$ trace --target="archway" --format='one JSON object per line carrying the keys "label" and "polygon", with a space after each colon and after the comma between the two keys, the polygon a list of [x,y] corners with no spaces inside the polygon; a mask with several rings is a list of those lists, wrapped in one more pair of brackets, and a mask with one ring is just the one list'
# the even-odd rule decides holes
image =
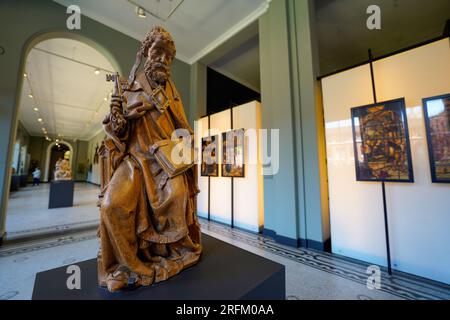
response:
{"label": "archway", "polygon": [[[29,111],[35,112],[33,120],[35,124],[43,125],[45,122],[45,127],[39,128],[38,132],[29,132],[31,136],[36,137],[44,132],[44,137],[48,134],[47,140],[51,141],[51,144],[46,141],[39,142],[41,153],[31,160],[37,160],[32,163],[39,163],[43,174],[44,181],[52,180],[51,178],[52,170],[49,170],[53,160],[51,158],[52,149],[57,143],[68,148],[70,152],[69,160],[71,164],[72,170],[75,174],[74,178],[76,178],[76,168],[78,168],[78,158],[83,156],[83,149],[78,146],[81,139],[59,131],[64,130],[70,126],[64,123],[54,130],[50,130],[52,126],[55,127],[55,117],[49,116],[46,120],[45,111],[43,113],[44,117],[39,116],[39,112],[45,110],[43,106],[44,102],[50,104],[54,99],[40,99],[48,101],[39,102],[35,105],[24,108],[24,101],[32,101],[36,95],[27,91],[27,88],[32,87],[29,82],[27,86],[26,80],[30,78],[27,69],[27,61],[34,48],[38,45],[41,47],[41,43],[54,40],[62,40],[66,39],[73,42],[78,41],[96,50],[100,56],[110,64],[107,68],[95,62],[91,62],[88,55],[86,59],[75,59],[71,56],[67,55],[65,61],[70,61],[74,63],[85,64],[81,67],[92,69],[91,73],[97,76],[98,72],[94,72],[94,67],[100,66],[101,74],[119,71],[117,72],[121,73],[121,69],[117,61],[108,50],[96,42],[86,37],[76,33],[66,32],[54,32],[52,31],[38,34],[30,38],[26,43],[22,52],[22,56],[19,73],[24,76],[18,85],[17,90],[13,124],[13,140],[15,140],[16,131],[19,126],[19,120],[24,120],[17,114],[26,108]],[[13,218],[10,208],[16,208],[14,204],[9,205],[12,200],[9,195],[9,187],[4,193],[1,210],[0,215],[0,239],[7,229],[9,234],[13,234],[17,232],[21,233],[30,227],[25,224],[21,227],[22,221],[14,222],[14,226],[19,228],[11,229],[11,220],[17,219],[19,215]],[[73,118],[83,114],[84,110],[74,110],[71,112],[62,112],[59,106],[55,110],[68,117]],[[60,58],[64,58],[62,53],[56,50],[51,52],[45,48],[39,48],[41,53],[51,55]],[[60,100],[58,103],[64,107],[83,106],[91,106],[88,104],[70,104],[70,102]],[[48,222],[36,225],[42,229],[47,231],[48,226],[53,226],[54,220],[50,221],[47,217]],[[95,112],[99,107],[99,103],[96,103],[96,110],[90,111],[101,119],[103,112]],[[105,98],[105,105],[107,105],[106,99],[109,95],[109,90],[108,93],[102,93],[101,101]],[[47,82],[36,80],[32,86],[36,86]],[[100,75],[97,81],[106,82],[105,77]],[[10,159],[8,167],[11,167],[13,157],[9,155]],[[43,185],[41,189],[43,194],[48,186]],[[86,79],[81,77],[79,83],[86,86],[83,79]],[[12,172],[8,172],[7,180],[10,181]],[[66,141],[59,141],[54,139],[61,139],[60,136],[65,137]],[[93,123],[97,123],[97,119],[91,118]],[[35,75],[42,74],[36,70]],[[41,203],[45,203],[47,200],[42,199]],[[48,87],[54,87],[49,83],[47,83]],[[91,137],[82,138],[87,141]],[[13,147],[9,147],[11,155]],[[97,198],[97,194],[94,190],[95,198]],[[76,85],[72,86],[76,91]],[[52,89],[56,93],[58,89]],[[35,147],[30,149],[36,150],[36,143]],[[72,75],[71,71],[66,73]]]}
{"label": "archway", "polygon": [[46,156],[45,171],[45,176],[44,174],[45,179],[44,181],[48,182],[52,180],[53,180],[52,173],[53,173],[54,165],[58,159],[61,155],[58,153],[62,153],[62,156],[64,156],[64,151],[66,150],[60,150],[62,151],[58,152],[52,156],[52,150],[58,145],[67,147],[65,148],[63,147],[58,149],[67,149],[70,151],[69,162],[71,166],[73,172],[73,148],[71,144],[65,141],[61,141],[57,142],[52,142],[47,148]]}

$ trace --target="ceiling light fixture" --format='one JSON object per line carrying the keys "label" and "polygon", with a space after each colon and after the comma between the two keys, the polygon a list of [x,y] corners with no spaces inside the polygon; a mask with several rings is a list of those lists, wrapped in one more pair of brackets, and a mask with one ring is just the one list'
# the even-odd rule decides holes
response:
{"label": "ceiling light fixture", "polygon": [[126,0],[135,7],[135,13],[141,18],[145,18],[149,14],[158,19],[163,21],[167,21],[172,15],[180,6],[185,0],[160,0],[154,1],[132,0]]}
{"label": "ceiling light fixture", "polygon": [[42,118],[38,118],[38,122],[42,122],[43,121]]}
{"label": "ceiling light fixture", "polygon": [[100,70],[99,69],[95,69],[94,73],[95,75],[99,75],[100,74]]}
{"label": "ceiling light fixture", "polygon": [[36,107],[32,109],[35,111],[38,112],[40,110]]}
{"label": "ceiling light fixture", "polygon": [[106,96],[104,99],[104,101],[107,101],[108,100]]}
{"label": "ceiling light fixture", "polygon": [[24,78],[27,78],[27,73],[24,73]]}
{"label": "ceiling light fixture", "polygon": [[146,14],[145,10],[141,7],[137,6],[136,9],[136,11],[135,11],[137,15],[141,18],[146,18]]}
{"label": "ceiling light fixture", "polygon": [[33,95],[31,93],[27,96],[30,98],[33,98]]}

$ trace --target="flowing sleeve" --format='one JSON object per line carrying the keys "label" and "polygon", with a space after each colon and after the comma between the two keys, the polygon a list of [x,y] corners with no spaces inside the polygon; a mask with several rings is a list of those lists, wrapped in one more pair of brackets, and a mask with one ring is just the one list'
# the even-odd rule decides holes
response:
{"label": "flowing sleeve", "polygon": [[170,84],[173,95],[174,105],[173,112],[177,122],[179,128],[187,129],[190,133],[193,136],[194,132],[189,123],[186,116],[181,98],[181,97],[177,91],[175,86],[171,80]]}

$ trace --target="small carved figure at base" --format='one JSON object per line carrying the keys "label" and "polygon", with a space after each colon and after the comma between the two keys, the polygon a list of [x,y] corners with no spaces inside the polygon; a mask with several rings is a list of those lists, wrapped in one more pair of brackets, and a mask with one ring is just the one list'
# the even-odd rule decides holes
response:
{"label": "small carved figure at base", "polygon": [[54,176],[55,181],[67,180],[71,180],[72,178],[71,170],[69,161],[65,159],[60,159],[56,162]]}

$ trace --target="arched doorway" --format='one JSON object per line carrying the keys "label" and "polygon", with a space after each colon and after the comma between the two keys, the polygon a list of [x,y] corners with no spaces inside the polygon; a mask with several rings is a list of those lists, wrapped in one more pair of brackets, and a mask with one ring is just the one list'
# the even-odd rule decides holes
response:
{"label": "arched doorway", "polygon": [[[110,53],[95,42],[77,34],[60,32],[56,33],[52,32],[35,37],[29,41],[25,47],[21,73],[23,77],[17,101],[18,119],[16,127],[23,124],[30,137],[30,161],[40,167],[43,174],[41,180],[48,182],[53,180],[55,164],[58,159],[67,156],[75,179],[83,176],[78,172],[88,165],[86,152],[88,143],[101,129],[101,122],[109,108],[108,100],[113,84],[105,81],[105,74],[121,71]],[[8,198],[7,205],[7,218],[2,226],[8,233],[8,238],[27,236],[28,231],[40,229],[42,233],[52,232],[62,225],[72,224],[78,226],[98,218],[98,210],[96,206],[98,191],[95,186],[75,188],[74,204],[77,204],[77,190],[90,191],[91,195],[83,194],[78,203],[82,204],[84,212],[89,211],[89,214],[76,214],[74,210],[61,210],[56,219],[44,211],[48,209],[49,184],[42,184],[38,187],[23,189]],[[32,211],[24,209],[28,200],[35,204]],[[90,210],[89,206],[95,209]],[[65,216],[70,218],[65,220]]]}
{"label": "arched doorway", "polygon": [[48,164],[46,166],[45,171],[46,169],[45,181],[49,182],[54,180],[54,172],[55,166],[57,161],[61,159],[68,158],[70,164],[72,165],[72,161],[73,149],[71,145],[65,142],[57,142],[59,143],[54,142],[48,146],[47,151],[47,160]]}

